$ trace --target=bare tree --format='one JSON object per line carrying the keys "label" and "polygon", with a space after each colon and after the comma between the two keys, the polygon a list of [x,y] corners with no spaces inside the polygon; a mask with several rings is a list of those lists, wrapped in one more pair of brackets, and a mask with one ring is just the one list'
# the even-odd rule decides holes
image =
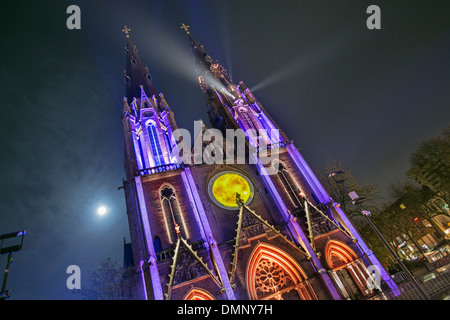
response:
{"label": "bare tree", "polygon": [[86,284],[78,293],[83,299],[90,300],[128,300],[132,299],[132,293],[134,274],[134,269],[130,267],[125,267],[121,266],[110,258],[106,258],[100,262],[100,266],[97,270],[89,272],[89,278]]}
{"label": "bare tree", "polygon": [[[411,181],[406,180],[398,181],[391,185],[390,195],[396,203],[397,209],[397,213],[404,217],[412,221],[415,218],[421,218],[427,221],[431,224],[431,227],[422,226],[421,228],[425,230],[431,228],[431,229],[444,238],[445,234],[434,219],[441,215],[449,216],[448,210],[445,210],[440,198],[436,198],[436,193],[426,186],[420,186]],[[396,216],[391,218],[396,220]]]}
{"label": "bare tree", "polygon": [[412,153],[410,157],[411,168],[408,172],[409,176],[414,178],[420,183],[430,188],[430,190],[434,193],[434,197],[440,199],[443,205],[447,204],[448,206],[450,199],[450,126],[448,126],[439,137],[433,138],[422,142]]}
{"label": "bare tree", "polygon": [[376,204],[375,199],[379,189],[374,185],[361,185],[348,169],[343,167],[342,162],[335,160],[329,160],[323,169],[318,171],[319,172],[318,176],[327,192],[334,201],[340,204],[342,209],[357,227],[365,223],[361,217],[361,213],[356,206],[352,203],[352,200],[343,188],[332,179],[328,177],[329,173],[340,171],[345,172],[339,176],[339,179],[344,179],[346,187],[351,191],[354,191],[361,197],[365,198],[364,208],[372,212],[372,211],[376,211]]}
{"label": "bare tree", "polygon": [[348,169],[343,167],[342,162],[335,160],[330,160],[322,170],[318,170],[319,174],[318,176],[327,192],[336,202],[340,204],[342,209],[347,215],[370,248],[381,261],[386,264],[391,264],[393,259],[390,255],[389,251],[385,248],[382,242],[370,226],[369,226],[359,210],[352,202],[352,200],[342,186],[338,184],[332,179],[328,177],[329,173],[340,171],[345,172],[339,175],[339,179],[344,179],[346,187],[351,191],[355,191],[359,196],[365,198],[364,208],[372,213],[374,219],[379,211],[378,207],[379,205],[376,200],[378,189],[375,185],[361,185]]}

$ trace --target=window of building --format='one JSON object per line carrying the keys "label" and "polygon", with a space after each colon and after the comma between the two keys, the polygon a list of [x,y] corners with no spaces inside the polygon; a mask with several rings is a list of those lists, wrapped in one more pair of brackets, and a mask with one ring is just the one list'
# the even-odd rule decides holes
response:
{"label": "window of building", "polygon": [[185,223],[174,189],[171,186],[167,185],[161,189],[160,193],[164,218],[165,225],[169,240],[172,243],[176,241],[178,232],[182,236],[187,239],[188,235],[186,234],[187,230]]}
{"label": "window of building", "polygon": [[304,272],[296,260],[279,248],[265,243],[260,242],[255,248],[249,259],[246,276],[247,290],[250,299],[255,300],[316,300],[317,298]]}
{"label": "window of building", "polygon": [[278,164],[278,170],[277,175],[279,179],[285,188],[289,197],[296,208],[298,208],[302,207],[302,203],[300,202],[300,198],[299,194],[301,191],[297,185],[293,177],[286,167],[280,162],[274,163],[274,168],[276,168]]}
{"label": "window of building", "polygon": [[153,122],[150,122],[148,126],[147,126],[150,143],[153,158],[156,167],[160,166],[164,164],[164,159],[162,150],[157,131],[156,126]]}
{"label": "window of building", "polygon": [[157,253],[162,251],[162,247],[160,238],[159,237],[155,237],[153,241],[153,244],[155,252]]}

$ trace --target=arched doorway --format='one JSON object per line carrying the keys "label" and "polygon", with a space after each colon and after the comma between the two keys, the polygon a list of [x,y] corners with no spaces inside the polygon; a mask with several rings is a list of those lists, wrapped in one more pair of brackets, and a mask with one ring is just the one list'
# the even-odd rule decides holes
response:
{"label": "arched doorway", "polygon": [[330,274],[339,288],[343,297],[346,298],[354,298],[366,295],[369,293],[367,286],[368,273],[364,264],[360,260],[353,250],[344,243],[339,241],[331,240],[327,243],[325,252],[327,264],[330,268]]}
{"label": "arched doorway", "polygon": [[266,243],[259,243],[254,249],[248,262],[247,266],[246,275],[247,290],[250,299],[255,300],[316,300],[317,298],[308,281],[305,273],[293,258],[279,248]]}

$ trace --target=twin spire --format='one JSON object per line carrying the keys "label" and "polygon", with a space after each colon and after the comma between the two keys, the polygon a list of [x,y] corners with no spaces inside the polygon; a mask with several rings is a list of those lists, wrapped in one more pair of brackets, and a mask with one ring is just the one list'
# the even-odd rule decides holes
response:
{"label": "twin spire", "polygon": [[[196,70],[200,86],[204,92],[214,90],[223,95],[222,99],[230,104],[239,97],[233,94],[235,91],[231,78],[226,69],[217,61],[213,61],[211,57],[205,50],[203,45],[192,37],[188,25],[182,23],[179,29],[183,29],[189,37],[192,47],[194,58],[197,63]],[[153,84],[149,69],[145,67],[140,58],[136,46],[131,42],[130,35],[131,28],[125,25],[122,30],[126,37],[127,41],[126,52],[127,52],[126,69],[124,72],[126,85],[126,100],[130,105],[134,99],[139,99],[142,95],[143,90],[148,98],[156,97],[156,104],[160,105],[165,103],[160,96]],[[216,111],[212,117],[217,118]],[[155,111],[160,111],[159,106]],[[214,119],[211,123],[215,123]]]}
{"label": "twin spire", "polygon": [[[123,31],[128,39],[129,36],[129,33],[132,29],[127,26],[126,24],[124,27],[124,29],[122,29],[122,33]],[[191,26],[187,26],[183,23],[181,23],[181,25],[180,29],[184,29],[188,35],[190,34],[189,27]]]}

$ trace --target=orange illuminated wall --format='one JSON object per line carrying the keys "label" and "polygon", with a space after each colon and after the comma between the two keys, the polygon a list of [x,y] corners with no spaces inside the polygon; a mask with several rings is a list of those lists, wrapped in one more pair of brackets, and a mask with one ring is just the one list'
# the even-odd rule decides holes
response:
{"label": "orange illuminated wall", "polygon": [[247,287],[249,298],[253,300],[264,299],[282,299],[282,294],[289,291],[296,290],[301,300],[313,300],[317,298],[310,285],[304,272],[295,260],[290,256],[279,248],[266,243],[259,243],[255,248],[248,262],[246,275]]}
{"label": "orange illuminated wall", "polygon": [[213,296],[208,292],[205,290],[197,288],[192,288],[186,295],[183,300],[215,300]]}

